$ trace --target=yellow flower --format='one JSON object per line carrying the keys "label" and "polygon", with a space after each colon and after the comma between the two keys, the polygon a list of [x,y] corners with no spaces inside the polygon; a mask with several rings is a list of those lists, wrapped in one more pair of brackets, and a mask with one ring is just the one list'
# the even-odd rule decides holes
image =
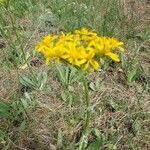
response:
{"label": "yellow flower", "polygon": [[85,63],[86,61],[85,57],[84,59],[85,53],[85,52],[84,48],[80,47],[76,47],[76,43],[75,42],[73,43],[69,43],[68,46],[68,50],[66,50],[66,52],[64,56],[62,57],[69,62],[69,63],[74,65],[79,66]]}
{"label": "yellow flower", "polygon": [[119,55],[114,53],[116,49],[117,51],[117,49],[120,50],[122,52],[124,52],[124,48],[121,46],[123,46],[123,42],[118,41],[117,39],[105,37],[101,37],[95,45],[97,45],[94,47],[98,50],[96,51],[101,55],[107,56],[109,57],[114,61],[119,62],[119,60],[120,62]]}
{"label": "yellow flower", "polygon": [[94,59],[95,55],[95,53],[94,49],[90,48],[92,49],[89,49],[88,53],[87,53],[85,58],[86,60],[85,66],[84,66],[83,70],[86,70],[91,67],[95,69],[96,70],[98,70],[100,66],[98,62]]}
{"label": "yellow flower", "polygon": [[36,50],[40,52],[44,52],[45,49],[53,47],[54,43],[53,44],[54,37],[50,36],[52,35],[48,35],[44,37],[40,43],[38,43],[37,47],[36,45]]}
{"label": "yellow flower", "polygon": [[82,30],[75,30],[74,33],[68,33],[66,34],[62,32],[60,35],[48,35],[43,38],[38,44],[36,47],[37,51],[42,53],[46,59],[46,63],[48,64],[51,60],[55,60],[56,62],[60,62],[64,61],[78,67],[83,68],[83,70],[92,70],[90,69],[98,70],[100,66],[98,61],[100,57],[108,57],[112,59],[114,61],[119,62],[120,60],[116,50],[119,50],[120,52],[124,52],[123,43],[114,38],[105,37],[101,37],[97,35],[98,34],[85,28],[80,29]]}

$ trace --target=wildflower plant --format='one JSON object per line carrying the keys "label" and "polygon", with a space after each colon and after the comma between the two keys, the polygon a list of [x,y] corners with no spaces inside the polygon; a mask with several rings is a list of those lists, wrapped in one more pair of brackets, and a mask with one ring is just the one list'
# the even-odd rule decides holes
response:
{"label": "wildflower plant", "polygon": [[46,59],[46,64],[48,64],[53,61],[57,63],[61,63],[63,62],[73,66],[77,68],[82,72],[80,73],[84,73],[82,82],[83,82],[85,98],[86,110],[85,124],[83,132],[81,139],[79,143],[79,150],[83,150],[87,147],[89,130],[89,126],[91,117],[90,104],[90,100],[88,83],[87,78],[87,72],[96,70],[97,71],[98,71],[100,67],[100,63],[99,62],[101,58],[103,58],[108,57],[106,58],[113,60],[111,61],[119,62],[120,60],[119,54],[117,54],[117,51],[124,52],[123,44],[124,43],[114,38],[106,37],[100,37],[96,32],[88,30],[89,29],[83,28],[80,30],[76,30],[72,33],[68,33],[66,34],[62,32],[60,35],[54,35],[50,34],[46,36],[37,44],[36,49],[39,52],[43,54]]}

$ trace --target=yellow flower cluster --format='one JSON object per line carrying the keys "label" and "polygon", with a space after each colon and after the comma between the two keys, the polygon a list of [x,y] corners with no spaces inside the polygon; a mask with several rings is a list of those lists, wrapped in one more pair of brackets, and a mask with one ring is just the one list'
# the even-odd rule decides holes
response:
{"label": "yellow flower cluster", "polygon": [[104,37],[99,37],[96,33],[85,28],[80,29],[82,30],[76,30],[72,33],[70,33],[66,34],[62,33],[59,35],[48,35],[43,38],[38,44],[35,49],[45,55],[47,65],[51,60],[56,60],[57,62],[64,61],[65,61],[73,65],[81,68],[85,70],[93,68],[93,69],[98,70],[100,65],[99,64],[99,58],[102,57],[107,57],[111,58],[113,61],[120,62],[119,55],[115,53],[113,53],[117,50],[121,50],[119,51],[124,52],[123,43],[114,38]]}

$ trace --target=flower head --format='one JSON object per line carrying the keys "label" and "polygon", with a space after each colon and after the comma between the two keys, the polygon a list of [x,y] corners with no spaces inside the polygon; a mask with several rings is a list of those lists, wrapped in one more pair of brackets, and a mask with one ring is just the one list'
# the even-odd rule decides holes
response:
{"label": "flower head", "polygon": [[77,67],[79,67],[85,70],[91,69],[98,70],[100,66],[99,62],[99,58],[102,57],[107,57],[113,60],[114,61],[118,62],[120,61],[119,56],[120,55],[116,54],[116,50],[119,50],[120,52],[124,52],[123,43],[114,38],[106,37],[102,37],[98,36],[96,32],[92,31],[90,31],[85,28],[80,29],[82,30],[76,30],[72,33],[70,33],[66,34],[62,32],[60,35],[48,35],[43,38],[38,44],[36,47],[36,50],[44,55],[46,59],[46,63],[48,63],[52,60],[59,62],[64,61],[69,63]]}

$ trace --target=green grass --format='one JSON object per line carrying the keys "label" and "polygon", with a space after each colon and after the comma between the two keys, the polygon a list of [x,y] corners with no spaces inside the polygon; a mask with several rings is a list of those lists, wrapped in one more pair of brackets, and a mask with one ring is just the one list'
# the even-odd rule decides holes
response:
{"label": "green grass", "polygon": [[[133,10],[129,12],[125,12],[128,2],[124,7],[121,0],[97,0],[93,1],[87,0],[26,0],[27,1],[6,0],[4,6],[0,6],[0,86],[0,149],[4,150],[29,149],[38,149],[36,150],[48,149],[73,150],[77,148],[80,140],[83,129],[84,119],[86,111],[83,100],[83,89],[79,72],[74,68],[65,66],[45,65],[43,57],[35,52],[35,46],[40,39],[45,35],[49,33],[56,34],[62,31],[67,32],[71,32],[82,27],[86,27],[96,31],[99,35],[120,38],[125,44],[126,52],[122,56],[122,62],[115,65],[111,62],[108,64],[103,65],[103,61],[101,61],[102,66],[101,71],[97,72],[91,73],[88,79],[90,92],[91,102],[92,118],[90,126],[92,130],[89,135],[87,150],[107,149],[112,150],[118,149],[123,150],[129,149],[133,150],[150,149],[150,130],[149,93],[150,89],[149,42],[149,32],[148,23],[140,20],[139,13]],[[138,1],[141,5],[145,2]]]}

